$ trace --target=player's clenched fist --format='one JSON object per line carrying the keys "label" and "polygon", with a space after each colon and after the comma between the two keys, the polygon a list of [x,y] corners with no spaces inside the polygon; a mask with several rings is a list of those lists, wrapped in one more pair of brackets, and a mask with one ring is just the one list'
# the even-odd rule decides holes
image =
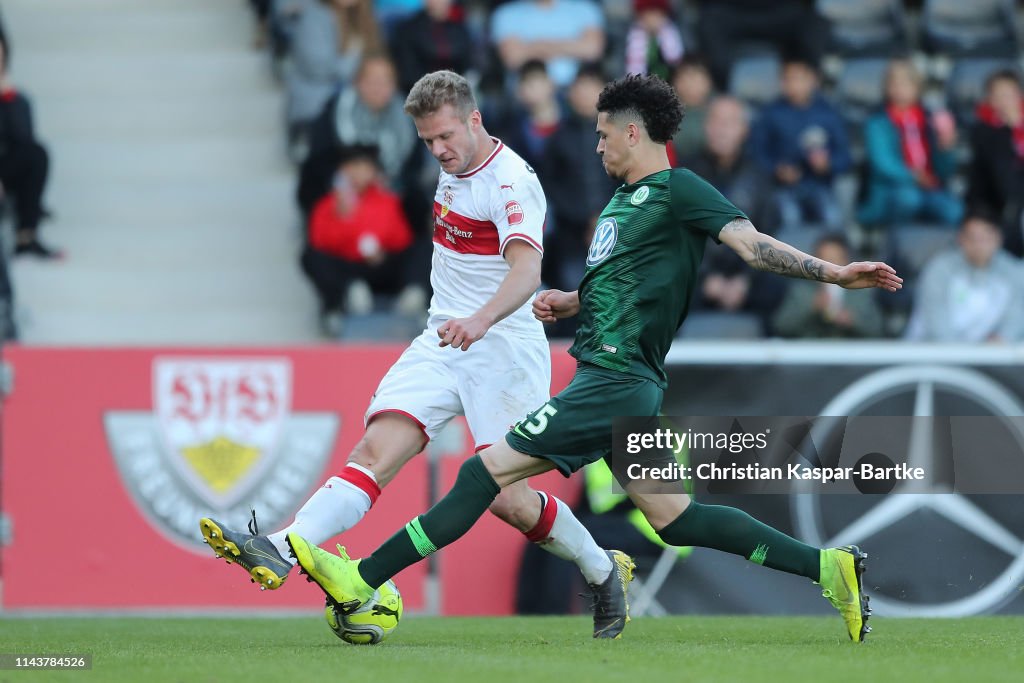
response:
{"label": "player's clenched fist", "polygon": [[533,301],[532,310],[535,317],[543,323],[552,323],[559,319],[570,318],[578,313],[580,305],[577,291],[567,292],[555,289],[542,290]]}
{"label": "player's clenched fist", "polygon": [[439,347],[451,346],[465,351],[469,349],[472,344],[482,338],[486,333],[491,325],[477,315],[466,318],[449,320],[438,326],[437,333],[440,339]]}

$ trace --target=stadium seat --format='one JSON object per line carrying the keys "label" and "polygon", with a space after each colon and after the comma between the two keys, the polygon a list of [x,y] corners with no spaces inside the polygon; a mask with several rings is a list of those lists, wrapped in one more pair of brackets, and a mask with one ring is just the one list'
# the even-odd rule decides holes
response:
{"label": "stadium seat", "polygon": [[902,6],[900,0],[816,0],[817,12],[829,23],[829,51],[844,56],[887,56],[906,51],[907,39]]}
{"label": "stadium seat", "polygon": [[755,108],[759,108],[775,99],[779,93],[779,83],[781,67],[780,60],[776,55],[762,54],[738,58],[732,65],[729,81],[731,94],[743,100]]}
{"label": "stadium seat", "polygon": [[679,337],[685,339],[754,339],[762,337],[762,325],[760,320],[756,315],[744,313],[735,313],[704,311],[691,312],[682,327]]}
{"label": "stadium seat", "polygon": [[837,81],[835,91],[840,104],[840,110],[847,123],[852,126],[860,127],[874,109],[882,104],[884,96],[884,77],[889,60],[885,58],[858,58],[845,61]]}
{"label": "stadium seat", "polygon": [[374,312],[363,315],[354,315],[346,316],[339,339],[346,341],[379,342],[383,340],[390,341],[407,341],[416,337],[422,330],[423,325],[421,320],[386,312]]}
{"label": "stadium seat", "polygon": [[929,260],[941,251],[955,244],[956,230],[947,226],[928,224],[909,224],[893,227],[889,234],[889,252],[899,264],[898,268],[910,276],[917,276]]}
{"label": "stadium seat", "polygon": [[921,21],[925,47],[932,53],[948,54],[955,57],[970,56],[1009,57],[1016,55],[1018,43],[1015,28],[1015,14],[1012,0],[925,0]]}
{"label": "stadium seat", "polygon": [[960,124],[970,124],[974,118],[974,109],[983,96],[986,79],[995,71],[1005,68],[1017,68],[1011,60],[995,58],[967,58],[956,61],[947,82],[947,100],[952,111]]}

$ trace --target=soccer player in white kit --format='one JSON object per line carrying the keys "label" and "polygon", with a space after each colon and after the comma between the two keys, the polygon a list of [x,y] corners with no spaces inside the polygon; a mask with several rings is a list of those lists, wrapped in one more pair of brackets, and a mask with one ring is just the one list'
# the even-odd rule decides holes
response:
{"label": "soccer player in white kit", "polygon": [[[340,474],[330,478],[301,508],[290,526],[264,537],[252,523],[249,534],[234,531],[207,517],[199,522],[204,537],[216,554],[245,568],[262,589],[280,587],[293,565],[284,536],[293,531],[317,545],[357,524],[401,467],[424,448],[453,417],[464,413],[478,451],[503,438],[509,427],[550,396],[550,350],[540,322],[533,317],[529,303],[539,286],[546,201],[535,171],[512,150],[486,132],[468,81],[454,72],[440,71],[423,76],[409,93],[404,110],[414,118],[417,132],[441,167],[434,203],[434,226],[431,283],[433,290],[426,327],[383,378],[365,415],[366,431]],[[626,619],[625,589],[632,576],[632,561],[620,551],[603,551],[564,503],[553,496],[531,490],[525,480],[502,491],[489,510],[553,554],[576,563],[594,592],[595,637],[618,635]]]}

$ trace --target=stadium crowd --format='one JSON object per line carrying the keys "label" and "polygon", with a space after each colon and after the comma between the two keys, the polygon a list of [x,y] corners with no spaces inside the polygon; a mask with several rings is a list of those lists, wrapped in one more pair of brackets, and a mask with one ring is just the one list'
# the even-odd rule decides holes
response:
{"label": "stadium crowd", "polygon": [[[714,0],[251,0],[258,18],[257,44],[272,54],[275,71],[281,77],[288,151],[297,166],[297,200],[308,239],[300,261],[320,301],[326,333],[343,336],[342,321],[385,309],[415,319],[426,306],[437,168],[402,109],[405,93],[422,74],[439,69],[459,71],[475,83],[486,129],[521,154],[537,171],[548,200],[543,279],[546,286],[572,290],[579,281],[597,213],[616,189],[594,151],[597,97],[605,81],[629,73],[655,73],[670,81],[687,107],[687,117],[668,149],[671,161],[701,174],[743,210],[760,230],[832,261],[879,257],[895,265],[908,282],[900,296],[841,291],[837,286],[761,279],[726,249],[709,244],[693,312],[680,334],[693,338],[846,338],[901,337],[924,340],[1024,341],[1024,97],[1017,13],[1011,0]],[[549,331],[556,336],[572,335],[572,325],[559,324]]]}

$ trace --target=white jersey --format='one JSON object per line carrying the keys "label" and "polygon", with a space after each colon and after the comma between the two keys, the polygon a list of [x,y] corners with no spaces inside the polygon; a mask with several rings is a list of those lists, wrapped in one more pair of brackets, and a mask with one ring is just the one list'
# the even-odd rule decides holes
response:
{"label": "white jersey", "polygon": [[[493,297],[510,269],[502,254],[507,244],[513,240],[522,240],[543,253],[542,238],[546,215],[546,201],[539,181],[533,169],[516,153],[495,138],[497,147],[477,169],[454,175],[441,171],[433,208],[434,226],[431,280],[433,295],[430,303],[428,328],[437,328],[445,319],[469,317]],[[544,337],[542,325],[531,313],[532,297],[522,307],[494,326],[491,330],[516,332],[523,335]]]}

